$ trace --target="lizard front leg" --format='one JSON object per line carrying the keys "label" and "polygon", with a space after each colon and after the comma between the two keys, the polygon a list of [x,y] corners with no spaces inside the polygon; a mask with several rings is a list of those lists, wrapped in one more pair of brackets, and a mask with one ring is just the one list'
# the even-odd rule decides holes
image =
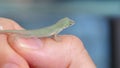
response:
{"label": "lizard front leg", "polygon": [[53,37],[54,40],[57,41],[61,41],[61,38],[56,34],[54,34]]}

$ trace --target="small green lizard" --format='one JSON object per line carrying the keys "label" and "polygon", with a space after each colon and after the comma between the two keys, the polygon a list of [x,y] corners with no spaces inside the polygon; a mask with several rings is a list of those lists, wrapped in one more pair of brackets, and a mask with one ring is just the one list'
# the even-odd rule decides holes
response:
{"label": "small green lizard", "polygon": [[27,30],[0,30],[0,34],[17,34],[22,36],[25,37],[29,38],[30,37],[39,37],[37,38],[43,37],[47,37],[54,36],[55,41],[57,38],[57,34],[59,33],[66,28],[74,24],[74,21],[66,17],[60,20],[55,24],[51,26],[42,28],[41,29]]}

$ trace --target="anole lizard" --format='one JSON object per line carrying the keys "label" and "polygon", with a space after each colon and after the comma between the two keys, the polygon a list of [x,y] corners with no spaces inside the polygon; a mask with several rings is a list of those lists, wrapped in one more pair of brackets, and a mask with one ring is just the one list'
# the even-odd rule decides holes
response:
{"label": "anole lizard", "polygon": [[17,34],[22,36],[26,38],[35,37],[39,38],[43,37],[47,37],[54,36],[54,39],[57,40],[57,36],[56,35],[66,28],[74,24],[74,21],[66,17],[60,20],[55,24],[51,26],[42,28],[41,29],[27,30],[0,30],[0,34]]}

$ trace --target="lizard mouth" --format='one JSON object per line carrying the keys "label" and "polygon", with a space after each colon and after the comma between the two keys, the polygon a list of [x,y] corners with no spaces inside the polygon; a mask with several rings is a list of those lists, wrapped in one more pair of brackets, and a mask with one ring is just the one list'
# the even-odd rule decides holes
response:
{"label": "lizard mouth", "polygon": [[71,26],[75,24],[76,23],[72,20],[68,21],[70,22],[69,26]]}

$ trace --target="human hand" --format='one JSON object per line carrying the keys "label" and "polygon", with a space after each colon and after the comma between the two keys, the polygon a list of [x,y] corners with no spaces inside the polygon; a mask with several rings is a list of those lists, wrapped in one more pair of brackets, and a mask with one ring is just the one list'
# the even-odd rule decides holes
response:
{"label": "human hand", "polygon": [[[50,38],[43,38],[39,39],[35,38],[27,38],[29,39],[24,38],[16,37],[13,35],[9,35],[0,34],[0,68],[96,68],[93,62],[89,56],[81,41],[76,37],[71,35],[64,35],[60,36],[61,40],[61,41],[58,42]],[[9,30],[11,29],[15,30],[24,29],[21,27],[13,21],[8,19],[2,18],[0,18],[0,26],[4,26],[3,27],[4,30],[9,29]]]}

